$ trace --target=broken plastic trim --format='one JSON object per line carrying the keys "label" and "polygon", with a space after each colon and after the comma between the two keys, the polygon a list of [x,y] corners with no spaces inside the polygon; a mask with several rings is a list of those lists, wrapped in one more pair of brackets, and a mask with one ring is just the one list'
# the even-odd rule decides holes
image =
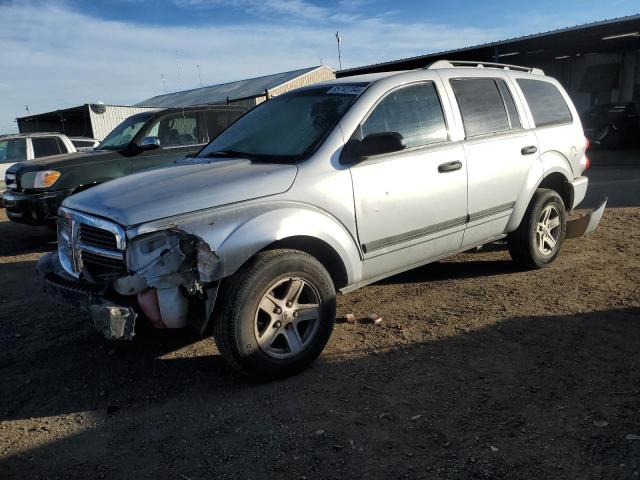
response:
{"label": "broken plastic trim", "polygon": [[108,339],[113,340],[118,339],[131,340],[135,334],[135,323],[137,315],[131,307],[125,307],[112,304],[103,304],[95,305],[89,305],[89,309],[95,328],[102,333]]}
{"label": "broken plastic trim", "polygon": [[595,230],[597,227],[601,219],[605,209],[608,198],[606,196],[597,208],[588,213],[582,217],[567,222],[565,236],[566,239],[577,238],[587,234]]}

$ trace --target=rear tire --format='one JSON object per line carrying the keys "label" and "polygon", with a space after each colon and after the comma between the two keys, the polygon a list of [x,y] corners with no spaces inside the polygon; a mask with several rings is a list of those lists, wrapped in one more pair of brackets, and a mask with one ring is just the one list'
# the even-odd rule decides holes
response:
{"label": "rear tire", "polygon": [[219,349],[227,361],[235,370],[249,377],[270,379],[283,378],[298,373],[312,363],[322,352],[332,332],[336,313],[336,299],[335,288],[328,272],[317,259],[301,251],[285,249],[261,251],[222,284],[220,303],[214,319],[214,337]]}
{"label": "rear tire", "polygon": [[511,256],[515,263],[526,269],[537,269],[545,267],[554,261],[560,253],[565,236],[567,216],[563,200],[559,194],[554,190],[539,188],[535,193],[518,228],[507,236],[508,248]]}

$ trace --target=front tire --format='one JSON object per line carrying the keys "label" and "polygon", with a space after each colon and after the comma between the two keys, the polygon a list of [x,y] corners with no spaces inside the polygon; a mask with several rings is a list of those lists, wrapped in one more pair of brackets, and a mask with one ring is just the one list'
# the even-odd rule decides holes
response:
{"label": "front tire", "polygon": [[563,200],[556,191],[548,189],[538,188],[535,193],[518,228],[507,237],[508,248],[511,256],[515,263],[526,269],[537,269],[545,267],[554,261],[560,253],[566,230],[566,212]]}
{"label": "front tire", "polygon": [[222,285],[220,304],[214,322],[214,337],[220,351],[231,366],[242,374],[252,377],[273,379],[286,377],[298,373],[312,363],[322,352],[332,332],[336,313],[336,299],[335,288],[328,272],[317,259],[301,251],[284,249],[259,252]]}

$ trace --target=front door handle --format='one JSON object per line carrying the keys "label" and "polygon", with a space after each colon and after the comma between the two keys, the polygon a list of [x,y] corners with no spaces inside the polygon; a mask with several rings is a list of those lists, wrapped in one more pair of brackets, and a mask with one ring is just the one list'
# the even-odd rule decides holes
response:
{"label": "front door handle", "polygon": [[450,162],[444,163],[438,166],[438,172],[443,173],[449,172],[461,169],[462,167],[462,162],[460,161],[454,161]]}
{"label": "front door handle", "polygon": [[523,155],[527,155],[534,154],[537,152],[537,147],[534,145],[530,145],[532,146],[527,146],[522,148],[521,150],[521,154]]}

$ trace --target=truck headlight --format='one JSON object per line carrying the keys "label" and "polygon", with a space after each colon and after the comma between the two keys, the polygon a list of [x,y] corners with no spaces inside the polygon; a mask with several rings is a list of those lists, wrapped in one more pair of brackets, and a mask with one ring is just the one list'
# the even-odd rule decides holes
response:
{"label": "truck headlight", "polygon": [[28,172],[21,176],[21,185],[25,188],[47,188],[55,184],[59,178],[61,174],[59,171],[51,170],[50,171]]}

